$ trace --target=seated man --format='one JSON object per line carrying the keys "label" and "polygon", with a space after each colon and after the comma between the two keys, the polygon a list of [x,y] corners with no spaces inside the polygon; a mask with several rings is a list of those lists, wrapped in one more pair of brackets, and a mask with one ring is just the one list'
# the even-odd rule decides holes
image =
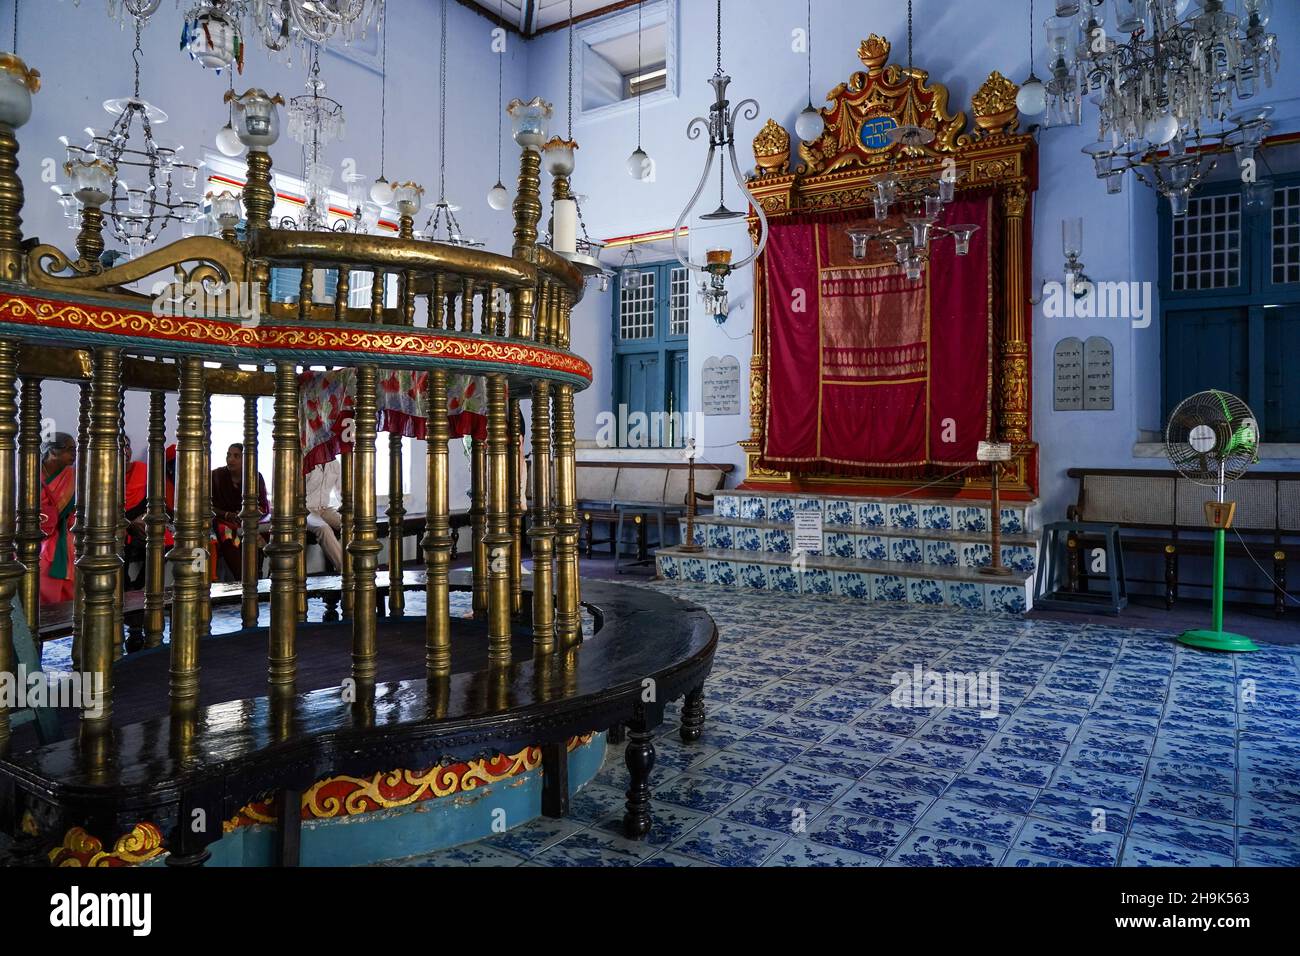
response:
{"label": "seated man", "polygon": [[42,448],[40,507],[40,527],[44,537],[39,554],[40,576],[40,603],[49,604],[72,600],[74,596],[74,571],[75,555],[72,529],[76,512],[75,441],[70,434],[59,432]]}
{"label": "seated man", "polygon": [[[211,472],[211,500],[214,513],[213,528],[222,560],[233,580],[241,580],[241,531],[243,500],[243,444],[235,443],[228,447],[226,464]],[[269,515],[269,502],[263,477],[258,473],[258,495],[259,523]],[[265,542],[264,537],[259,535],[256,544],[260,551]],[[259,569],[261,563],[259,552]]]}
{"label": "seated man", "polygon": [[[144,585],[147,532],[145,521],[148,487],[147,479],[148,465],[142,461],[132,461],[132,451],[130,439],[124,435],[124,454],[123,473],[124,495],[123,502],[125,517],[128,523],[125,552],[123,558],[125,563],[126,585],[127,590],[136,590]],[[133,578],[130,572],[131,566],[138,562],[140,568]]]}
{"label": "seated man", "polygon": [[305,483],[307,514],[307,526],[314,534],[323,552],[335,571],[342,571],[342,550],[338,535],[341,529],[341,516],[337,508],[341,501],[341,456],[317,466],[305,475]]}

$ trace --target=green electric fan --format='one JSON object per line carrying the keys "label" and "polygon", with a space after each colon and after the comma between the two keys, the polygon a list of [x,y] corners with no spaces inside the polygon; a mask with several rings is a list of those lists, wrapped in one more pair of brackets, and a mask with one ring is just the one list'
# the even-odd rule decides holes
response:
{"label": "green electric fan", "polygon": [[1223,630],[1223,603],[1226,530],[1231,527],[1236,504],[1225,499],[1226,484],[1241,477],[1251,465],[1257,463],[1258,431],[1256,420],[1246,403],[1231,394],[1217,390],[1206,390],[1188,397],[1177,406],[1170,417],[1165,436],[1166,452],[1172,464],[1189,481],[1216,489],[1216,499],[1203,503],[1207,522],[1214,531],[1213,617],[1212,628],[1189,630],[1179,636],[1180,643],[1204,649],[1231,652],[1253,651],[1258,649],[1249,637]]}

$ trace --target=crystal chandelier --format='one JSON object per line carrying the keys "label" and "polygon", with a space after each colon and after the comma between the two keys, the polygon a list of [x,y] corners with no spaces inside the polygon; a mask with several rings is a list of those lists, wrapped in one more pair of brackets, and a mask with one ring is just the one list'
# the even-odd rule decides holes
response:
{"label": "crystal chandelier", "polygon": [[1052,77],[1048,84],[1048,126],[1080,122],[1083,96],[1091,92],[1099,110],[1098,142],[1085,149],[1111,193],[1121,192],[1124,172],[1133,169],[1137,178],[1169,198],[1174,215],[1185,213],[1190,195],[1217,163],[1214,153],[1231,147],[1244,171],[1251,164],[1270,127],[1271,107],[1235,108],[1237,102],[1255,97],[1262,85],[1269,87],[1280,58],[1276,35],[1267,31],[1272,0],[1241,0],[1242,17],[1229,12],[1221,0],[1113,0],[1115,40],[1107,35],[1101,0],[1057,0],[1057,14],[1046,23]]}
{"label": "crystal chandelier", "polygon": [[[721,324],[727,313],[727,293],[725,283],[727,276],[754,261],[766,245],[768,234],[767,219],[760,203],[755,203],[745,185],[735,153],[735,124],[739,115],[750,121],[758,116],[760,107],[755,99],[742,100],[732,111],[726,93],[731,78],[722,71],[722,35],[721,0],[716,1],[716,72],[709,80],[716,94],[708,118],[696,117],[688,123],[688,138],[694,140],[707,130],[709,137],[709,149],[704,169],[694,193],[679,216],[672,233],[673,252],[678,261],[691,270],[708,275],[699,288],[706,310]],[[723,195],[726,174],[725,163],[717,154],[725,147],[734,182],[755,210],[759,225],[759,237],[750,254],[738,262],[733,262],[732,249],[720,247],[707,250],[704,263],[687,260],[680,248],[680,235],[683,225],[709,180],[715,158],[719,158],[719,208],[700,217],[703,221],[716,222],[744,218],[745,213],[727,209]]]}
{"label": "crystal chandelier", "polygon": [[[193,222],[202,217],[198,172],[201,164],[181,160],[182,145],[155,138],[154,128],[166,122],[167,114],[140,97],[141,30],[145,19],[158,4],[124,2],[126,11],[145,10],[135,18],[134,83],[132,96],[104,101],[104,109],[116,117],[108,130],[86,128],[84,137],[61,137],[66,153],[65,173],[72,179],[72,195],[82,204],[83,222],[90,221],[96,231],[105,217],[117,239],[126,245],[133,259],[155,240],[170,221]],[[141,138],[132,139],[137,124]]]}
{"label": "crystal chandelier", "polygon": [[[967,255],[971,236],[979,227],[971,224],[940,225],[939,220],[946,205],[954,201],[958,172],[949,161],[935,176],[901,179],[888,172],[871,180],[877,194],[872,198],[876,227],[853,226],[847,230],[852,243],[852,255],[857,260],[865,260],[871,242],[892,248],[897,263],[903,267],[907,281],[919,280],[930,254],[930,241],[937,236],[950,236],[954,239],[956,255]],[[921,147],[934,140],[934,131],[919,126],[903,124],[888,132],[891,142],[907,147]],[[908,65],[903,76],[912,77],[913,10],[908,0]],[[904,206],[904,224],[886,225],[895,204]]]}
{"label": "crystal chandelier", "polygon": [[[304,179],[306,191],[305,203],[296,221],[291,217],[284,217],[280,224],[282,228],[298,228],[311,231],[334,228],[329,225],[330,193],[334,169],[321,160],[321,151],[345,135],[344,107],[337,101],[324,95],[325,83],[320,77],[319,45],[314,45],[305,93],[291,98],[287,104],[288,130],[292,139],[304,147]],[[347,222],[339,222],[338,226],[346,230]]]}

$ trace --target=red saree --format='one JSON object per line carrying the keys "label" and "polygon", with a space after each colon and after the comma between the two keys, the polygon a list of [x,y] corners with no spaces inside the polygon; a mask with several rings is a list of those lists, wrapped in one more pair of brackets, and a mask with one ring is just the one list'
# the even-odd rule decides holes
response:
{"label": "red saree", "polygon": [[75,469],[70,465],[51,477],[43,477],[40,504],[41,531],[44,537],[40,552],[40,600],[43,605],[71,600],[74,595],[73,581],[75,557],[72,532],[75,516]]}

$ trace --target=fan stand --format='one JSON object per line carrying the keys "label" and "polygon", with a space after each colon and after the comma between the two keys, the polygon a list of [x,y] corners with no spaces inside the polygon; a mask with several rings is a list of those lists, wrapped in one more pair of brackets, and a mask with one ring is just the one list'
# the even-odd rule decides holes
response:
{"label": "fan stand", "polygon": [[1223,630],[1223,603],[1226,529],[1230,527],[1235,513],[1235,503],[1224,501],[1224,484],[1221,464],[1221,479],[1218,485],[1216,502],[1205,502],[1204,508],[1208,524],[1214,528],[1214,551],[1212,628],[1190,630],[1181,634],[1177,641],[1184,645],[1209,650],[1225,652],[1245,652],[1259,650],[1249,637]]}

